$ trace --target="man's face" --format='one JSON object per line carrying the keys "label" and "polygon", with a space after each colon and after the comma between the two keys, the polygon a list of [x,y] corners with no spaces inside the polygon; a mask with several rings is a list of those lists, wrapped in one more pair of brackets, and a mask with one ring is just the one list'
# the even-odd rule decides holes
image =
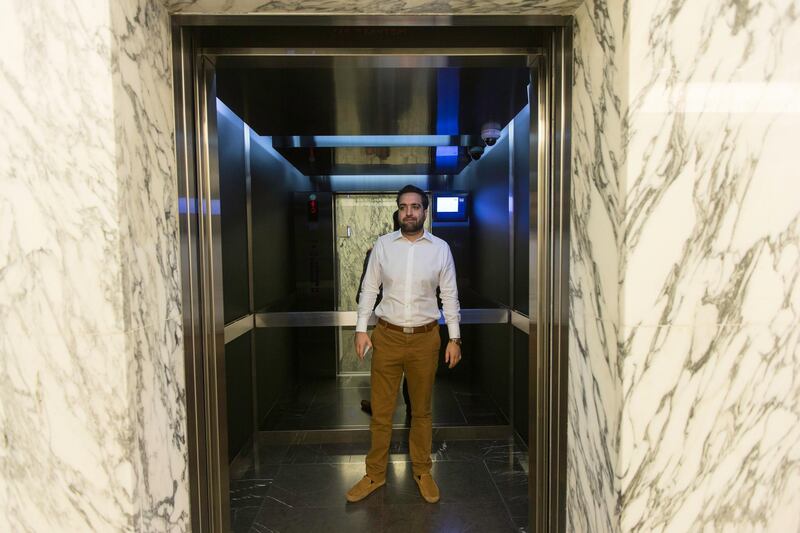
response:
{"label": "man's face", "polygon": [[423,229],[426,216],[426,211],[423,207],[421,194],[415,193],[405,193],[399,198],[398,214],[402,231],[406,233],[416,233]]}

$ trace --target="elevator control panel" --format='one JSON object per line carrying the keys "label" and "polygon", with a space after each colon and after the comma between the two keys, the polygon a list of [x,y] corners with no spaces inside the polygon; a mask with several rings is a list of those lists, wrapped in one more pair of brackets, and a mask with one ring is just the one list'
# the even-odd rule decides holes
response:
{"label": "elevator control panel", "polygon": [[308,198],[307,205],[307,216],[308,222],[314,223],[318,221],[319,211],[319,207],[317,198],[315,194],[311,194]]}
{"label": "elevator control panel", "polygon": [[292,269],[294,274],[295,284],[296,309],[304,311],[332,310],[334,303],[334,271],[333,210],[332,193],[316,191],[314,192],[294,192],[294,237],[293,248],[294,260]]}

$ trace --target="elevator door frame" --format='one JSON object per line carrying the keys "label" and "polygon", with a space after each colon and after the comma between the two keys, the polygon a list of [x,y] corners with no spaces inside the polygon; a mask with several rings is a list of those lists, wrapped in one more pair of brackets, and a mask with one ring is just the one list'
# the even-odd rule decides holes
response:
{"label": "elevator door frame", "polygon": [[[399,17],[395,16],[301,17],[260,15],[257,24],[331,25],[506,26],[545,27],[545,47],[536,50],[526,49],[531,77],[531,112],[529,178],[529,380],[529,488],[530,530],[536,532],[565,531],[567,391],[569,195],[569,140],[571,68],[571,19],[560,17]],[[222,312],[220,221],[214,207],[219,195],[213,59],[225,50],[204,50],[192,30],[193,25],[242,23],[242,17],[232,19],[176,16],[173,25],[179,206],[180,222],[187,407],[187,431],[192,527],[195,532],[224,532],[230,524],[226,430],[224,357],[225,327]],[[370,55],[392,54],[442,56],[468,54],[466,48],[423,50],[377,48],[355,50]],[[521,50],[479,48],[471,52],[480,55],[507,55]],[[354,49],[326,49],[325,54],[353,55]],[[268,54],[293,55],[298,49],[269,50]],[[509,320],[520,329],[518,313]]]}

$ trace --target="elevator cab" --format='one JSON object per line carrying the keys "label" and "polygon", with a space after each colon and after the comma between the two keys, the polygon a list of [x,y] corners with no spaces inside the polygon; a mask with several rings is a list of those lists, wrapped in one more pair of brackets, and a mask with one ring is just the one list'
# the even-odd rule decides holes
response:
{"label": "elevator cab", "polygon": [[[369,251],[378,237],[392,231],[398,190],[411,183],[429,196],[425,229],[448,244],[454,258],[461,311],[462,362],[452,370],[443,362],[448,330],[443,326],[440,359],[432,395],[433,453],[441,458],[468,442],[501,443],[511,451],[499,459],[524,481],[503,504],[513,527],[527,527],[530,512],[528,448],[536,445],[534,371],[536,367],[540,212],[543,122],[543,55],[541,46],[434,47],[394,49],[323,46],[305,48],[219,46],[226,36],[213,35],[215,45],[194,56],[198,219],[199,313],[206,317],[200,332],[205,356],[192,360],[196,397],[203,409],[204,455],[209,461],[197,483],[208,487],[209,520],[222,530],[248,531],[257,515],[271,512],[262,499],[277,490],[272,482],[289,463],[317,460],[305,454],[337,455],[334,461],[362,471],[369,440],[370,354],[363,361],[355,353],[354,340],[360,282]],[[407,454],[408,412],[399,390],[390,454]],[[489,470],[486,479],[497,487],[500,473]]]}

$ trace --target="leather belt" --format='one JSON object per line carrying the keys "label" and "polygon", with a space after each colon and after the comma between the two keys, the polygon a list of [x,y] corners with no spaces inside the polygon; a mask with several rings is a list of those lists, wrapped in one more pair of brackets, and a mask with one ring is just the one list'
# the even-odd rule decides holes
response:
{"label": "leather belt", "polygon": [[389,329],[402,332],[407,334],[411,334],[422,333],[430,331],[438,325],[438,321],[435,320],[427,324],[421,326],[413,327],[405,327],[392,324],[388,322],[381,318],[379,318],[377,323]]}

